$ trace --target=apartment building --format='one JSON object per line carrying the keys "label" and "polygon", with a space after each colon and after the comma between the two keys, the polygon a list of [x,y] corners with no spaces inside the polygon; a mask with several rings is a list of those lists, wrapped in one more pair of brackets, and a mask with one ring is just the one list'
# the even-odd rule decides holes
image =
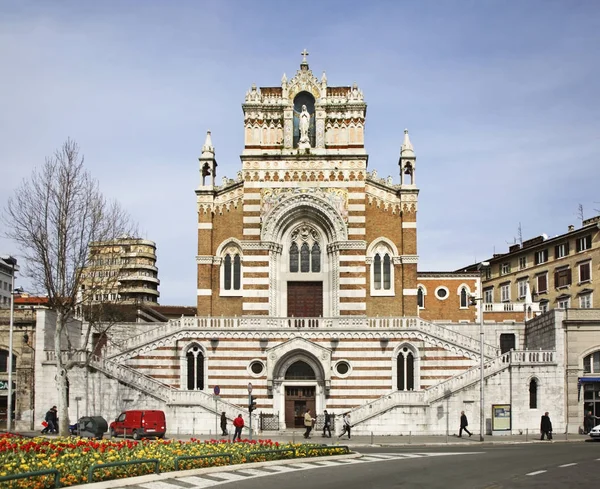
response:
{"label": "apartment building", "polygon": [[10,300],[12,288],[12,281],[13,269],[11,264],[6,262],[4,259],[0,258],[0,308],[10,308]]}
{"label": "apartment building", "polygon": [[534,302],[538,302],[542,313],[552,309],[581,308],[579,309],[600,308],[600,294],[597,283],[600,272],[600,215],[583,221],[581,227],[577,229],[571,225],[566,233],[550,238],[545,234],[510,246],[508,253],[495,255],[489,260],[490,266],[485,269],[483,281],[484,303],[500,302],[505,303],[525,301],[528,287]]}
{"label": "apartment building", "polygon": [[108,242],[99,242],[90,244],[90,258],[89,263],[84,273],[83,291],[87,291],[90,301],[113,301],[128,304],[142,303],[146,302],[157,303],[160,295],[158,288],[159,284],[155,242],[129,236],[125,236]]}

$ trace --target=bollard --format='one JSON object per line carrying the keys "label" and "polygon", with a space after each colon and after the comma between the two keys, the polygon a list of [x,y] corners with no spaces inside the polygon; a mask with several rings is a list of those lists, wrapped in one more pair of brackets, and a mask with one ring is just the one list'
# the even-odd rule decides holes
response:
{"label": "bollard", "polygon": [[371,430],[371,443],[369,444],[373,445],[374,443],[373,437],[373,433]]}
{"label": "bollard", "polygon": [[528,441],[528,427],[526,430],[526,440],[524,441]]}
{"label": "bollard", "polygon": [[295,431],[292,431],[292,443],[295,444]]}
{"label": "bollard", "polygon": [[412,439],[412,431],[409,431],[409,442],[407,443],[411,444],[412,442],[411,437]]}
{"label": "bollard", "polygon": [[197,418],[193,417],[192,433],[193,437],[195,434],[195,423],[196,419]]}
{"label": "bollard", "polygon": [[123,436],[124,440],[127,436],[127,430],[128,429],[124,428]]}

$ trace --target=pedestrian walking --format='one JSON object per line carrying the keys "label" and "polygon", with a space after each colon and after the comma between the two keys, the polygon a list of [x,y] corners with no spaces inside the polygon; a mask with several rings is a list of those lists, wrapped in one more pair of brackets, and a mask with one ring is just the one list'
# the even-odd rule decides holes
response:
{"label": "pedestrian walking", "polygon": [[584,434],[587,434],[596,426],[597,422],[596,420],[600,419],[600,418],[592,414],[591,410],[587,412],[587,413],[584,420]]}
{"label": "pedestrian walking", "polygon": [[304,418],[304,425],[306,429],[304,436],[305,439],[308,439],[313,426],[314,418],[312,418],[310,411],[310,409],[307,409]]}
{"label": "pedestrian walking", "polygon": [[244,421],[242,417],[242,414],[239,414],[237,418],[234,419],[233,424],[235,428],[234,436],[232,441],[237,441],[235,440],[241,441],[242,430],[244,426]]}
{"label": "pedestrian walking", "polygon": [[226,413],[224,412],[222,412],[220,420],[220,425],[222,432],[222,436],[227,436],[227,422]]}
{"label": "pedestrian walking", "polygon": [[[326,409],[325,411],[324,409],[324,418],[323,433],[323,437],[329,436],[327,437],[331,438],[331,428],[330,430],[331,422],[331,416]],[[328,435],[325,435],[327,431]]]}
{"label": "pedestrian walking", "polygon": [[341,438],[344,434],[348,433],[348,439],[352,438],[351,437],[351,425],[350,414],[346,413],[343,418],[343,426],[342,431],[338,437],[339,438]]}
{"label": "pedestrian walking", "polygon": [[541,418],[541,424],[540,428],[541,432],[541,440],[544,440],[545,435],[546,436],[548,440],[552,440],[552,432],[553,430],[551,421],[549,417],[549,413],[545,411],[545,413]]}
{"label": "pedestrian walking", "polygon": [[42,434],[51,433],[57,433],[58,429],[57,420],[58,422],[57,413],[57,406],[52,406],[47,412],[44,418],[47,424],[41,432]]}
{"label": "pedestrian walking", "polygon": [[458,437],[462,437],[462,431],[464,430],[471,438],[472,434],[467,428],[468,424],[468,420],[466,415],[464,411],[461,411],[460,424],[459,434]]}

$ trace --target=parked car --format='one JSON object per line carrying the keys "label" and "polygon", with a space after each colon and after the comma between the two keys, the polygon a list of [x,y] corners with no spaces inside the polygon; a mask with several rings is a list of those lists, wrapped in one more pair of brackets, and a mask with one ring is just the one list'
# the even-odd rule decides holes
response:
{"label": "parked car", "polygon": [[163,438],[166,431],[166,422],[165,413],[160,410],[131,410],[122,412],[110,425],[109,430],[112,437],[120,436],[124,437],[129,436],[137,440],[143,437],[151,437]]}
{"label": "parked car", "polygon": [[600,425],[596,425],[589,433],[589,436],[594,439],[600,439]]}

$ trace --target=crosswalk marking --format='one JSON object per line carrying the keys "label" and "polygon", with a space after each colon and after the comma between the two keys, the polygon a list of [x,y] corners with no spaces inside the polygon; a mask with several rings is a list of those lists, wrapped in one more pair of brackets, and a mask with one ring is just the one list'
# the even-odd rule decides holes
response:
{"label": "crosswalk marking", "polygon": [[541,470],[537,471],[525,474],[528,476],[532,476],[540,474],[547,472],[546,470]]}
{"label": "crosswalk marking", "polygon": [[577,463],[567,463],[569,464],[564,464],[559,466],[560,468],[572,466],[577,465]]}
{"label": "crosswalk marking", "polygon": [[[346,464],[355,464],[404,460],[415,458],[456,455],[472,455],[484,452],[431,452],[429,453],[370,453],[360,458],[332,460],[320,460],[315,463],[298,461],[283,465],[268,465],[263,468],[245,468],[241,464],[237,470],[208,473],[204,475],[185,476],[166,480],[142,483],[137,486],[144,489],[181,489],[186,484],[193,484],[194,488],[203,489],[233,482],[267,476],[326,467],[339,466]],[[526,475],[535,475],[546,471],[538,471]]]}

